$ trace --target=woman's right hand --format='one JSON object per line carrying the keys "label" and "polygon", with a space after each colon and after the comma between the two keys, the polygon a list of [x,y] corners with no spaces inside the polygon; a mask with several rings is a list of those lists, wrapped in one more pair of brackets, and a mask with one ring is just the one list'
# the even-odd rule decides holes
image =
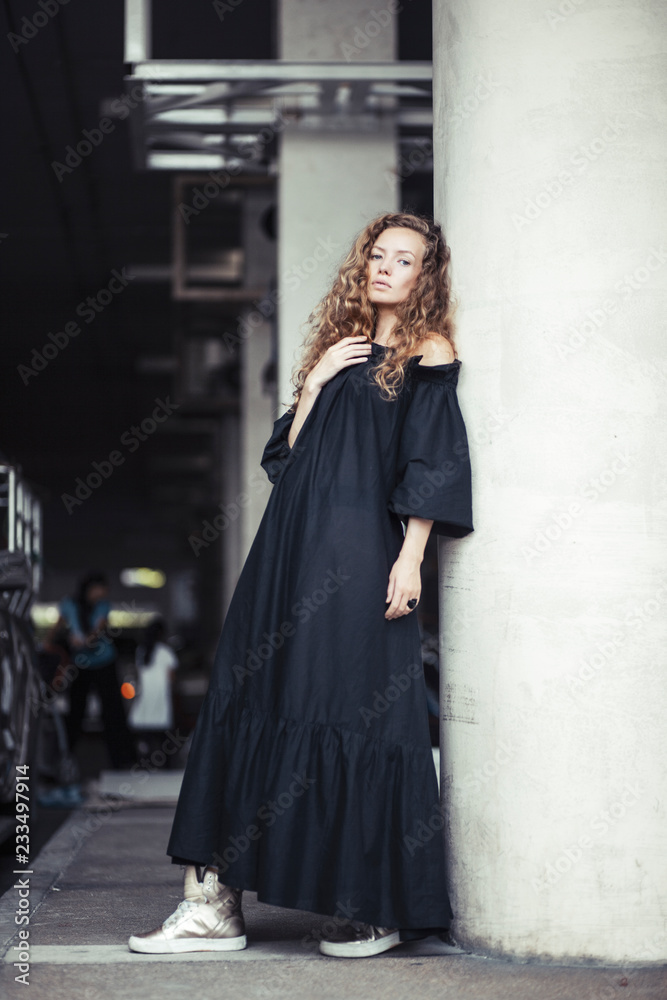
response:
{"label": "woman's right hand", "polygon": [[308,375],[304,383],[292,424],[289,431],[287,440],[289,447],[293,448],[301,428],[323,386],[341,370],[355,364],[364,363],[371,353],[371,343],[365,335],[345,337],[329,347]]}
{"label": "woman's right hand", "polygon": [[372,352],[371,343],[365,335],[346,336],[331,346],[327,350],[307,376],[306,383],[310,389],[318,390],[340,371],[347,367],[366,361]]}

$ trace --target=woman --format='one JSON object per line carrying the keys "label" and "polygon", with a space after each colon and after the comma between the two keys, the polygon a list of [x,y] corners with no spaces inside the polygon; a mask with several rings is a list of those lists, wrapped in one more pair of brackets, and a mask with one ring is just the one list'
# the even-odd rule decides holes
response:
{"label": "woman", "polygon": [[128,729],[116,671],[117,652],[113,641],[106,632],[111,605],[108,599],[109,588],[106,576],[98,572],[89,572],[80,581],[75,595],[60,602],[60,618],[55,628],[67,628],[72,665],[67,672],[72,678],[69,688],[70,703],[67,725],[69,749],[73,751],[80,737],[88,696],[92,688],[96,689],[100,698],[104,735],[113,769],[128,769],[135,763],[136,757],[132,740]]}
{"label": "woman", "polygon": [[165,753],[160,749],[173,725],[173,681],[178,662],[176,655],[166,641],[166,626],[162,618],[155,618],[146,626],[141,643],[137,647],[135,660],[138,676],[138,693],[129,705],[128,724],[136,732],[139,752],[143,754]]}
{"label": "woman", "polygon": [[429,531],[458,538],[472,531],[470,469],[466,434],[455,391],[460,363],[453,350],[448,248],[438,225],[408,214],[385,214],[368,225],[354,243],[331,290],[314,312],[291,408],[277,420],[261,461],[274,487],[232,599],[219,642],[211,682],[197,722],[167,851],[185,870],[185,899],[161,928],[129,939],[132,950],[158,952],[243,948],[246,942],[241,905],[242,889],[256,890],[259,901],[351,919],[338,934],[319,943],[323,954],[360,957],[383,952],[408,937],[446,929],[452,916],[447,891],[437,781],[430,743],[416,606],[420,596],[420,566]]}

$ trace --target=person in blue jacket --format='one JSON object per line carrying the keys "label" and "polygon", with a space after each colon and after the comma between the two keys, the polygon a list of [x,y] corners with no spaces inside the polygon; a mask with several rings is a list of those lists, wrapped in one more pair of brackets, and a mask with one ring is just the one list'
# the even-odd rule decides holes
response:
{"label": "person in blue jacket", "polygon": [[105,631],[111,606],[108,595],[109,589],[107,578],[103,573],[89,572],[80,581],[75,594],[62,600],[59,605],[60,617],[57,627],[64,627],[67,631],[71,659],[74,669],[69,671],[72,680],[68,689],[70,704],[67,726],[69,749],[73,751],[80,738],[89,693],[95,688],[100,698],[105,740],[113,769],[129,769],[136,761],[136,754],[126,718],[116,671],[117,650],[112,639]]}

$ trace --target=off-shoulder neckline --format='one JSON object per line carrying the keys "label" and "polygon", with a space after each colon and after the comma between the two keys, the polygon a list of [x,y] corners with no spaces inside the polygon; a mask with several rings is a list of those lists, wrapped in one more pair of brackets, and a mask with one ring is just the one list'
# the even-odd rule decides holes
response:
{"label": "off-shoulder neckline", "polygon": [[[424,370],[427,369],[434,369],[436,370],[456,366],[460,366],[462,363],[460,359],[455,359],[454,361],[436,365],[416,365]],[[375,341],[371,341],[371,347],[384,352],[387,348],[387,345],[376,343]],[[409,362],[419,362],[423,357],[423,355],[410,356]]]}

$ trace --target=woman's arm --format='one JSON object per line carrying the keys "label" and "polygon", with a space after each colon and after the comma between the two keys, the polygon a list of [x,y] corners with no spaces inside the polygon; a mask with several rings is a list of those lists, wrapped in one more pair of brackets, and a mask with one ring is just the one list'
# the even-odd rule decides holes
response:
{"label": "woman's arm", "polygon": [[433,524],[432,520],[411,516],[408,520],[404,541],[397,559],[390,572],[386,600],[390,604],[385,613],[385,618],[392,619],[412,612],[407,606],[407,601],[413,598],[419,600],[421,592],[421,580],[420,569],[426,544]]}
{"label": "woman's arm", "polygon": [[61,617],[69,631],[68,638],[71,646],[78,648],[84,645],[86,637],[80,630],[80,625],[76,608],[70,600],[64,600],[60,606],[60,611]]}
{"label": "woman's arm", "polygon": [[306,378],[292,424],[289,431],[287,441],[290,448],[292,448],[302,426],[323,386],[341,370],[351,365],[366,361],[372,350],[371,343],[365,335],[359,335],[352,337],[346,337],[330,346]]}
{"label": "woman's arm", "polygon": [[89,641],[92,639],[96,640],[108,627],[108,619],[105,617],[96,623],[94,628],[88,633],[87,640]]}

